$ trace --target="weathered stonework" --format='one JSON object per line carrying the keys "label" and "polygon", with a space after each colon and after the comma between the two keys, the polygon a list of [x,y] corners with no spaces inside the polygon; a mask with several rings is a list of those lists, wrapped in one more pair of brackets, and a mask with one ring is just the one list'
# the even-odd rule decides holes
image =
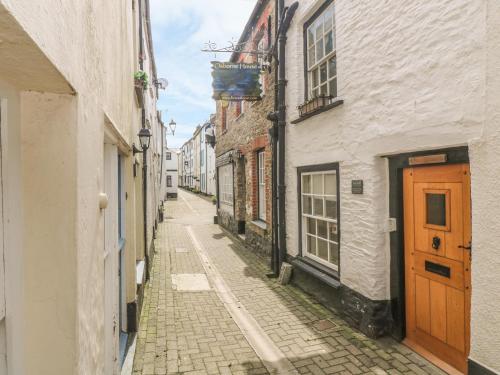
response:
{"label": "weathered stonework", "polygon": [[253,249],[258,253],[263,256],[267,257],[271,256],[272,247],[272,243],[270,239],[270,234],[268,228],[264,229],[260,227],[256,224],[252,222],[246,222],[245,239],[245,245]]}
{"label": "weathered stonework", "polygon": [[[252,102],[235,102],[227,103],[217,102],[216,129],[217,138],[216,149],[217,159],[233,150],[237,156],[233,157],[234,171],[234,218],[226,210],[218,210],[220,224],[235,233],[241,233],[243,225],[247,245],[259,253],[270,255],[272,235],[271,225],[272,209],[272,147],[268,134],[272,124],[267,118],[268,113],[274,110],[274,68],[270,70],[266,70],[262,73],[263,91],[262,101]],[[256,45],[261,38],[265,38],[266,49],[273,42],[267,39],[267,23],[271,20],[271,35],[274,35],[274,1],[265,1],[259,3],[256,8],[249,24],[243,33],[241,40],[247,42],[246,49],[257,49]],[[258,194],[257,151],[265,151],[265,182],[266,222],[260,223],[266,226],[265,231],[250,222],[258,220]],[[255,62],[255,55],[232,55],[231,61],[246,62]]]}

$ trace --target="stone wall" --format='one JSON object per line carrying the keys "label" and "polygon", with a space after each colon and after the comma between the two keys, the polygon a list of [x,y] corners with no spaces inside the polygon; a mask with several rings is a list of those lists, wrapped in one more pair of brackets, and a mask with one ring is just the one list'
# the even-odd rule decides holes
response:
{"label": "stone wall", "polygon": [[[217,102],[217,109],[215,122],[217,138],[216,149],[216,156],[218,157],[232,150],[238,151],[242,157],[234,159],[235,167],[234,171],[235,197],[235,222],[246,222],[245,231],[247,235],[247,244],[257,251],[269,254],[271,237],[272,177],[272,143],[267,133],[273,124],[267,119],[267,115],[274,110],[274,67],[270,70],[265,70],[262,74],[263,86],[264,90],[262,100],[257,102],[227,103]],[[262,231],[258,226],[248,224],[258,218],[257,169],[256,152],[265,149],[266,223],[262,223],[268,227]],[[268,1],[255,23],[257,31],[266,25],[270,16],[274,23],[274,1]],[[236,56],[234,60],[242,62],[253,62],[254,56]],[[228,221],[225,214],[220,214],[222,218],[218,221],[222,225],[227,226]],[[224,107],[226,112],[226,127],[222,123],[222,113]],[[232,230],[237,232],[238,224],[229,224]],[[256,49],[250,41],[247,45],[249,49]],[[272,35],[274,35],[274,24],[272,24]],[[258,33],[253,33],[251,37],[255,38]],[[263,36],[267,39],[267,30]]]}

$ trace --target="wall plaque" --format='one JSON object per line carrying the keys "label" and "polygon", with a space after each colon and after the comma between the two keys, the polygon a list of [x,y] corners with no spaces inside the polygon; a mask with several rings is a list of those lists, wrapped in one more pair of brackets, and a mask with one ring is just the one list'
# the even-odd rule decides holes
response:
{"label": "wall plaque", "polygon": [[363,180],[352,180],[352,194],[363,194]]}
{"label": "wall plaque", "polygon": [[417,165],[434,164],[443,163],[447,162],[447,155],[445,154],[437,154],[433,155],[429,155],[412,157],[409,158],[409,164],[410,166]]}

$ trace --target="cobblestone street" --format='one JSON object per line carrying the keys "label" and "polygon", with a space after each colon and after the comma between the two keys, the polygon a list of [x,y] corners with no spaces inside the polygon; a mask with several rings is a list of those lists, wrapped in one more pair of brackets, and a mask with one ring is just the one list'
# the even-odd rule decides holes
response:
{"label": "cobblestone street", "polygon": [[238,242],[213,223],[215,208],[210,202],[181,190],[177,201],[167,201],[165,211],[166,221],[160,225],[151,280],[146,290],[138,336],[133,370],[134,374],[331,374],[398,374],[402,373],[437,374],[441,372],[404,346],[387,339],[380,341],[372,340],[352,329],[341,319],[294,286],[283,286],[265,276],[268,269],[265,261],[247,250]]}

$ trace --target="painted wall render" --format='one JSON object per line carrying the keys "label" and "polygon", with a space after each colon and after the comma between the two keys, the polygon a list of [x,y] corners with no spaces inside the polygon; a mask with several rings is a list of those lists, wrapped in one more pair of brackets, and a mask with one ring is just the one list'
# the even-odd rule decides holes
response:
{"label": "painted wall render", "polygon": [[[16,214],[8,231],[12,236],[13,251],[6,255],[6,266],[9,270],[6,280],[7,299],[6,336],[9,374],[52,374],[57,373],[104,374],[104,312],[103,213],[99,209],[99,194],[104,190],[103,150],[105,123],[109,124],[118,137],[117,147],[124,153],[126,168],[133,168],[134,158],[128,156],[140,125],[140,112],[134,96],[132,75],[138,69],[137,2],[108,1],[104,4],[76,1],[61,2],[52,0],[41,3],[1,0],[0,5],[0,26],[3,34],[0,52],[3,61],[15,61],[17,64],[2,64],[0,71],[0,96],[9,100],[9,110],[13,115],[8,124],[8,168],[9,174],[7,194]],[[137,209],[135,204],[127,204],[127,211],[135,211],[135,219],[127,219],[129,255],[128,272],[133,273],[136,254],[134,234],[143,235],[129,229],[139,226],[142,209]],[[157,215],[158,189],[150,183],[150,197],[155,196],[148,220],[151,224]],[[129,171],[125,187],[132,197],[137,197],[139,184],[131,178]],[[155,142],[158,137],[155,102],[156,94],[153,89],[151,96]],[[154,147],[150,157],[153,174],[158,172],[158,147]],[[135,275],[131,275],[131,284],[127,286],[128,300],[135,297]],[[25,77],[14,81],[15,87],[9,88],[3,77]],[[39,346],[47,337],[51,338],[52,345]],[[23,233],[29,233],[24,244],[19,243]],[[24,93],[26,89],[40,92]],[[12,48],[16,41],[21,45]]]}
{"label": "painted wall render", "polygon": [[[496,371],[500,371],[499,358],[493,352],[499,347],[500,327],[496,313],[500,308],[500,280],[493,268],[498,268],[498,231],[493,224],[498,212],[497,174],[498,164],[494,157],[500,149],[498,97],[500,93],[498,43],[500,11],[497,2],[455,0],[421,1],[355,2],[335,0],[338,94],[345,104],[295,125],[289,123],[299,117],[297,107],[304,102],[303,25],[324,1],[302,0],[288,34],[287,49],[287,197],[287,247],[291,256],[298,253],[297,167],[340,161],[340,220],[341,225],[340,282],[374,300],[390,299],[388,267],[390,256],[386,221],[388,217],[388,182],[387,165],[383,155],[464,145],[469,147],[471,159],[473,220],[472,343],[471,358]],[[352,195],[350,189],[352,179],[364,179],[365,195]]]}

